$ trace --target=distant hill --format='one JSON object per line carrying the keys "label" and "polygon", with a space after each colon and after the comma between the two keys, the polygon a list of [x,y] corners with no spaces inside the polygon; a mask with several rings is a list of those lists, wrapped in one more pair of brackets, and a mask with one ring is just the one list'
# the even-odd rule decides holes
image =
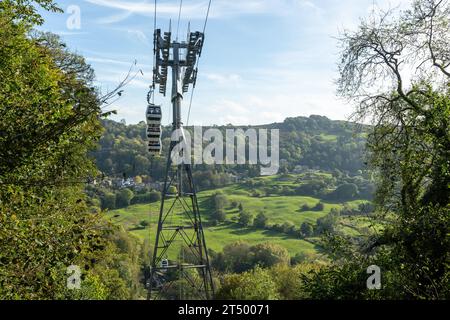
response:
{"label": "distant hill", "polygon": [[[364,168],[364,150],[367,127],[344,121],[335,121],[323,116],[313,115],[309,117],[288,118],[282,123],[276,123],[259,126],[239,126],[244,130],[251,127],[255,128],[280,129],[280,147],[281,173],[292,172],[297,168],[316,169],[330,172],[337,170],[348,175],[358,175]],[[146,148],[146,126],[144,122],[134,125],[128,125],[106,119],[103,123],[105,131],[99,143],[99,149],[93,155],[100,170],[107,176],[150,176],[152,180],[159,180],[163,177],[166,154],[169,143],[170,127],[163,127],[163,155],[159,158],[151,158]],[[242,177],[253,177],[259,174],[259,168],[253,165],[235,166],[210,166],[200,165],[195,168],[196,175],[214,175],[220,185],[228,183],[226,173],[230,172]],[[214,127],[223,130],[231,127],[221,126]],[[193,130],[189,126],[187,130]]]}

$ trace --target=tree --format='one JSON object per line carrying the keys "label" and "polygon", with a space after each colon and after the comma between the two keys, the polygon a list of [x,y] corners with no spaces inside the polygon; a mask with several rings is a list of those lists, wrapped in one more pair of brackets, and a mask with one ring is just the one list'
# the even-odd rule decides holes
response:
{"label": "tree", "polygon": [[131,201],[134,196],[134,194],[130,189],[126,188],[122,189],[116,194],[116,204],[118,208],[127,207],[129,206]]}
{"label": "tree", "polygon": [[334,231],[340,215],[339,211],[334,208],[325,216],[317,219],[316,223],[317,227],[317,232],[318,234],[329,233],[333,233]]}
{"label": "tree", "polygon": [[147,220],[142,220],[140,223],[140,227],[141,225],[144,229],[148,227],[150,224]]}
{"label": "tree", "polygon": [[325,206],[324,207],[324,203],[320,202],[316,204],[313,209],[315,211],[323,211]]}
{"label": "tree", "polygon": [[151,191],[149,195],[149,201],[153,203],[153,202],[157,202],[161,200],[161,193],[157,191]]}
{"label": "tree", "polygon": [[300,231],[301,235],[304,237],[309,237],[313,235],[314,229],[313,231],[313,227],[310,223],[306,222],[304,222],[301,224]]}
{"label": "tree", "polygon": [[[89,154],[96,146],[102,132],[100,118],[109,114],[102,111],[102,107],[109,102],[114,93],[101,97],[94,84],[94,71],[81,56],[71,52],[58,36],[49,33],[33,32],[34,26],[43,22],[38,6],[45,10],[60,11],[51,0],[21,1],[4,0],[0,2],[0,76],[2,83],[0,90],[0,178],[2,184],[0,191],[0,295],[2,299],[133,299],[134,289],[139,288],[138,279],[140,270],[137,258],[130,252],[123,256],[111,238],[117,235],[117,228],[113,227],[101,213],[88,207],[85,191],[85,181],[99,175]],[[78,265],[82,270],[83,281],[81,290],[75,292],[67,289],[67,267],[71,265]]]}
{"label": "tree", "polygon": [[177,187],[175,186],[170,186],[168,189],[168,193],[174,195],[178,193]]}
{"label": "tree", "polygon": [[217,293],[217,299],[232,300],[273,300],[278,298],[276,285],[269,271],[259,268],[255,268],[254,270],[239,274],[234,274],[226,275],[222,281],[220,289]]}
{"label": "tree", "polygon": [[295,225],[291,222],[289,221],[285,221],[287,222],[284,222],[281,228],[282,228],[282,232],[286,234],[291,234],[292,236],[295,232]]}
{"label": "tree", "polygon": [[45,0],[23,1],[3,0],[0,4],[0,12],[5,13],[9,17],[9,21],[2,22],[1,27],[5,26],[7,22],[18,21],[29,23],[33,25],[36,24],[41,25],[44,21],[41,15],[37,12],[36,8],[36,4],[41,8],[48,11],[55,12],[62,12],[62,11],[53,0]]}
{"label": "tree", "polygon": [[300,211],[308,211],[312,209],[307,205],[309,204],[302,204],[300,208]]}
{"label": "tree", "polygon": [[268,219],[266,215],[262,212],[260,212],[256,217],[253,224],[254,226],[254,227],[263,229],[266,228],[268,221]]}
{"label": "tree", "polygon": [[225,208],[228,204],[228,200],[226,196],[222,193],[217,193],[213,195],[213,199],[216,210],[224,210]]}
{"label": "tree", "polygon": [[289,265],[290,260],[290,256],[288,251],[283,247],[279,245],[267,242],[268,243],[257,244],[251,248],[252,255],[253,265],[258,265],[265,268],[268,268],[273,266],[279,264]]}
{"label": "tree", "polygon": [[[448,49],[450,45],[449,18],[450,6],[447,0],[416,0],[410,9],[397,14],[392,10],[375,15],[362,22],[356,31],[346,31],[341,38],[342,49],[338,89],[340,94],[356,103],[355,120],[371,119],[374,127],[368,138],[369,163],[379,172],[375,202],[382,218],[387,213],[396,217],[378,238],[365,244],[367,253],[378,248],[375,264],[384,264],[384,269],[391,274],[389,287],[398,289],[383,293],[393,298],[441,298],[449,296],[448,249],[450,245],[448,234],[450,189],[450,174],[448,163],[450,156],[450,70],[450,55]],[[351,272],[357,263],[354,257],[352,262],[341,264],[341,273],[334,270],[326,274],[330,281],[335,283],[336,291],[349,287],[349,281],[363,276]],[[353,296],[364,295],[362,286],[353,290]],[[363,258],[359,262],[367,263]]]}
{"label": "tree", "polygon": [[330,198],[337,200],[343,201],[350,200],[354,199],[357,196],[358,192],[358,188],[355,184],[351,183],[347,183],[349,184],[343,184],[338,186],[335,191],[334,191],[330,194]]}
{"label": "tree", "polygon": [[213,219],[217,220],[217,222],[224,222],[226,219],[226,212],[222,209],[218,209],[220,210],[216,210],[213,215]]}
{"label": "tree", "polygon": [[238,241],[225,246],[223,249],[223,253],[225,257],[225,263],[227,271],[236,272],[242,272],[248,270],[252,267],[250,253],[250,245],[243,241]]}
{"label": "tree", "polygon": [[116,209],[116,194],[112,193],[106,193],[103,197],[102,195],[101,201],[102,209],[107,209],[112,210]]}
{"label": "tree", "polygon": [[250,213],[245,211],[241,211],[239,215],[239,223],[242,225],[247,227],[248,226],[252,225],[253,219],[253,215]]}
{"label": "tree", "polygon": [[[114,229],[98,212],[92,213],[88,207],[84,190],[84,181],[97,175],[97,171],[87,152],[94,148],[102,132],[99,119],[102,115],[101,103],[93,82],[93,71],[81,56],[71,53],[56,35],[35,33],[30,30],[42,20],[33,4],[38,4],[44,9],[56,9],[52,1],[0,1],[0,76],[2,83],[0,90],[0,116],[0,179],[4,185],[0,189],[0,284],[0,296],[4,299],[86,299],[123,297],[108,284],[108,280],[113,280],[115,287],[125,288],[125,281],[119,276],[113,279],[112,272],[105,272],[100,263],[105,263],[112,246],[107,237]],[[77,293],[69,292],[66,286],[66,268],[71,265],[82,266],[86,285]]]}

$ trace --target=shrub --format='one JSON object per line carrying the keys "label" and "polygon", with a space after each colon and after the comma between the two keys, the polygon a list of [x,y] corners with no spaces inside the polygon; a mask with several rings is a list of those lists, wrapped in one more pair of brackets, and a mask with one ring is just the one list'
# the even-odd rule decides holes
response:
{"label": "shrub", "polygon": [[260,268],[255,268],[254,270],[240,274],[236,274],[226,275],[222,281],[221,287],[217,294],[217,299],[230,300],[273,300],[278,298],[277,288],[272,276],[268,270],[264,270]]}
{"label": "shrub", "polygon": [[309,211],[311,209],[307,204],[303,204],[300,209],[300,211],[303,211],[301,212],[305,211]]}
{"label": "shrub", "polygon": [[318,202],[320,203],[317,203],[313,209],[315,211],[323,211],[324,209],[324,204],[322,202]]}
{"label": "shrub", "polygon": [[256,217],[254,221],[254,227],[259,228],[266,228],[268,222],[268,218],[266,216],[263,212],[260,212]]}
{"label": "shrub", "polygon": [[245,211],[242,211],[239,215],[239,223],[244,226],[248,226],[252,225],[253,221],[253,215]]}

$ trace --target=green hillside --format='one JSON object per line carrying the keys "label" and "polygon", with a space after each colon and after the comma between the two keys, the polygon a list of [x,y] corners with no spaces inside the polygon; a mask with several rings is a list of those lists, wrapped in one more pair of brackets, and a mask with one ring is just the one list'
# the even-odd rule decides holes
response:
{"label": "green hillside", "polygon": [[[366,141],[368,127],[345,121],[335,121],[322,116],[313,115],[309,117],[288,118],[283,122],[251,127],[252,126],[240,126],[239,128],[245,130],[252,128],[279,129],[280,135],[280,157],[281,165],[280,172],[291,172],[298,166],[331,172],[336,170],[353,175],[364,169],[364,148]],[[149,176],[154,180],[160,180],[164,178],[164,170],[167,154],[167,148],[170,144],[170,127],[163,127],[162,143],[163,148],[161,157],[152,158],[147,150],[146,126],[145,122],[129,125],[104,119],[103,124],[105,130],[99,142],[98,150],[92,153],[99,169],[107,176]],[[206,189],[213,187],[220,187],[229,182],[223,172],[230,172],[240,176],[255,177],[261,173],[257,165],[233,165],[209,166],[203,165],[197,167],[193,174],[198,178],[197,188]],[[226,129],[236,129],[231,126],[219,126],[215,127],[224,133]],[[187,127],[186,130],[192,132],[193,127]],[[208,173],[208,179],[203,179],[206,173]],[[204,126],[203,131],[209,128]]]}
{"label": "green hillside", "polygon": [[[198,200],[205,228],[205,234],[208,247],[216,252],[220,252],[224,246],[240,240],[245,241],[252,245],[269,241],[285,247],[291,255],[304,254],[311,256],[317,256],[320,252],[320,245],[318,237],[314,236],[303,238],[275,230],[273,225],[282,225],[286,223],[299,227],[305,222],[315,225],[318,218],[325,217],[332,209],[355,208],[368,200],[358,199],[342,203],[324,200],[315,197],[292,195],[287,196],[270,194],[261,196],[262,190],[257,187],[250,188],[247,184],[235,184],[225,187],[212,190],[203,191],[198,194]],[[160,202],[156,202],[149,204],[139,204],[120,209],[110,211],[108,215],[114,223],[121,225],[143,241],[147,239],[153,244],[157,226]],[[347,235],[358,236],[368,233],[371,222],[370,216],[342,216],[337,226],[337,230]],[[264,229],[244,226],[238,223],[239,210],[236,206],[236,203],[240,204],[244,210],[254,216],[262,212],[268,217],[268,226]],[[303,179],[305,175],[293,175],[267,177],[252,179],[253,184],[264,180],[266,188],[281,185],[287,187],[297,187],[299,179]],[[225,206],[226,220],[215,226],[213,222],[215,209],[210,198],[217,193],[225,195],[227,200],[227,205]],[[322,210],[301,210],[302,205],[307,205],[312,208],[321,201],[324,205]],[[181,218],[175,215],[170,223],[179,223]],[[144,220],[150,224],[144,228],[140,223]],[[175,245],[169,255],[177,254]],[[321,176],[329,176],[325,173],[317,173]]]}

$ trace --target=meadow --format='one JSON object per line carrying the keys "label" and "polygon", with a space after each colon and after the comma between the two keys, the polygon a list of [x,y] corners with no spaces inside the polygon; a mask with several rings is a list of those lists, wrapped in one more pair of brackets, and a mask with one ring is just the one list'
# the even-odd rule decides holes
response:
{"label": "meadow", "polygon": [[[289,222],[298,227],[304,222],[308,222],[314,225],[317,219],[326,215],[334,208],[339,209],[343,208],[344,204],[335,202],[328,202],[318,198],[292,195],[288,196],[270,195],[263,195],[254,196],[255,192],[262,191],[255,187],[248,187],[244,182],[216,189],[203,191],[198,193],[198,200],[204,226],[206,242],[209,249],[219,252],[227,245],[240,240],[245,241],[252,245],[265,242],[270,242],[278,244],[286,248],[292,257],[298,254],[313,256],[320,254],[320,240],[314,237],[304,239],[272,230],[244,226],[238,223],[239,209],[234,205],[237,203],[254,216],[262,212],[268,217],[268,225],[279,224]],[[142,241],[147,240],[153,245],[155,238],[159,212],[160,202],[134,205],[125,208],[111,211],[107,214],[115,224],[119,224]],[[371,225],[370,219],[366,217],[355,217],[347,216],[341,218],[337,229],[348,235],[357,236],[366,232]],[[212,196],[217,193],[226,194],[227,202],[225,209],[227,220],[215,226],[211,224],[214,209],[210,200]],[[259,181],[264,181],[266,187],[277,186],[291,187],[295,185],[302,176],[291,174],[280,178],[280,176],[264,177],[254,179],[257,186]],[[167,225],[183,225],[186,218],[178,213],[166,219]],[[324,203],[323,210],[300,210],[305,204],[312,208],[319,202]],[[347,207],[356,207],[366,200],[356,200],[344,203]],[[177,246],[173,246],[168,254],[173,255],[177,253]],[[167,206],[171,205],[173,200],[167,200]],[[145,220],[145,227],[140,223]],[[318,175],[327,175],[325,172]],[[179,208],[178,212],[184,211]]]}

